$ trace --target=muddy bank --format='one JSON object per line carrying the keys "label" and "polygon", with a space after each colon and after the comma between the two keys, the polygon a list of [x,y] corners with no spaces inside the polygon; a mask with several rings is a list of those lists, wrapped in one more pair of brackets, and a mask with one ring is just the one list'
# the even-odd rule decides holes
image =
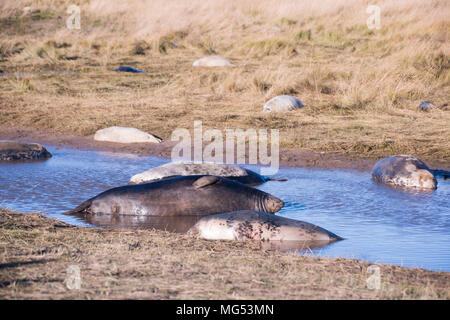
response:
{"label": "muddy bank", "polygon": [[[0,128],[0,138],[15,140],[21,142],[38,142],[42,144],[49,144],[61,146],[65,146],[76,149],[92,149],[106,151],[135,153],[170,158],[172,148],[177,144],[167,139],[160,144],[143,143],[125,144],[97,141],[93,140],[93,136],[78,136],[66,134],[54,133],[42,130],[13,127],[14,128]],[[315,152],[307,150],[300,150],[289,148],[280,148],[280,166],[289,167],[308,167],[327,168],[352,169],[366,171],[370,171],[378,158],[370,159],[362,157],[349,156],[343,153],[331,152]],[[450,170],[449,164],[429,159],[423,159],[430,167],[439,169]]]}
{"label": "muddy bank", "polygon": [[[152,230],[104,230],[76,227],[35,214],[23,214],[0,210],[0,246],[5,249],[0,251],[0,298],[7,299],[178,299],[450,299],[450,274],[395,266],[379,265],[381,277],[380,289],[367,289],[367,278],[374,274],[367,271],[370,264],[352,259],[311,257],[261,250],[256,243],[204,241],[184,235]],[[73,273],[74,268],[80,271],[80,289],[74,288]]]}

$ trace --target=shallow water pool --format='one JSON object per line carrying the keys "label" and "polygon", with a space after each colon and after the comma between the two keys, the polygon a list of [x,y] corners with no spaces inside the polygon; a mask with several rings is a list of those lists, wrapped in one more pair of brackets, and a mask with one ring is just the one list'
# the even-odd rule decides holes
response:
{"label": "shallow water pool", "polygon": [[[312,251],[313,255],[354,258],[376,263],[394,264],[450,272],[450,197],[450,182],[438,178],[438,189],[431,192],[406,191],[377,184],[370,179],[370,173],[353,170],[290,168],[281,168],[275,177],[288,178],[286,182],[270,181],[257,187],[282,199],[286,203],[279,215],[316,224],[337,234],[346,239]],[[74,149],[46,146],[53,157],[45,161],[33,162],[0,163],[0,207],[22,212],[39,212],[68,223],[84,226],[94,226],[79,218],[62,214],[101,192],[112,187],[127,184],[131,176],[169,161],[158,157]],[[148,223],[147,227],[165,228],[160,220]],[[245,166],[258,172],[258,166]]]}

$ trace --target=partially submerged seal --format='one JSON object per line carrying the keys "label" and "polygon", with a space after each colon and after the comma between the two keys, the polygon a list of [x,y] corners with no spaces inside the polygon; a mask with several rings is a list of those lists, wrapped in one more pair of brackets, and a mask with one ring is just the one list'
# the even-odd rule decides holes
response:
{"label": "partially submerged seal", "polygon": [[75,214],[79,213],[92,214],[137,215],[176,216],[201,216],[218,213],[240,210],[257,210],[272,213],[279,211],[284,205],[283,201],[267,193],[232,180],[221,177],[196,175],[170,178],[150,183],[124,186],[110,189],[86,201],[67,214]]}
{"label": "partially submerged seal", "polygon": [[104,141],[120,143],[161,143],[162,139],[156,136],[140,130],[136,128],[126,127],[115,126],[106,128],[97,131],[94,136],[94,140],[99,141]]}
{"label": "partially submerged seal", "polygon": [[237,166],[226,164],[204,163],[180,162],[172,162],[156,167],[135,175],[130,180],[129,184],[134,184],[150,182],[176,176],[199,175],[207,175],[222,176],[242,183],[248,185],[258,185],[270,180],[285,181],[282,179],[274,179],[262,176],[250,170]]}
{"label": "partially submerged seal", "polygon": [[304,107],[304,106],[301,101],[297,98],[293,96],[285,95],[281,95],[273,98],[264,104],[263,108],[263,112],[280,112],[291,111],[300,108]]}
{"label": "partially submerged seal", "polygon": [[411,188],[430,189],[432,190],[437,188],[437,181],[432,171],[423,161],[415,157],[408,155],[397,155],[379,160],[374,166],[371,173],[373,180],[385,184]]}
{"label": "partially submerged seal", "polygon": [[213,240],[247,240],[270,241],[320,241],[333,242],[338,240],[342,240],[342,238],[318,226],[305,222],[257,211],[243,210],[242,211],[230,212],[206,216],[199,220],[193,227],[189,229],[188,234],[194,235],[204,239]]}
{"label": "partially submerged seal", "polygon": [[42,145],[34,143],[30,144],[21,143],[13,141],[0,141],[0,161],[26,160],[31,160],[46,159],[52,156]]}

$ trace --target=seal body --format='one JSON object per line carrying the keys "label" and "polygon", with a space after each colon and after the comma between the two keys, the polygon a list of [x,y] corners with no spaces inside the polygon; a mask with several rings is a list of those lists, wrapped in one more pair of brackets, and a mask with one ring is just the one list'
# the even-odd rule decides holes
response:
{"label": "seal body", "polygon": [[212,215],[200,219],[193,227],[189,229],[188,234],[195,235],[203,239],[216,240],[247,240],[270,241],[322,241],[331,242],[343,239],[340,237],[318,226],[305,222],[256,211],[242,210],[243,211],[230,212]]}
{"label": "seal body", "polygon": [[264,104],[263,108],[263,112],[280,112],[291,111],[300,108],[304,107],[304,106],[301,101],[297,98],[292,96],[286,95],[281,95],[273,98]]}
{"label": "seal body", "polygon": [[112,127],[105,128],[97,131],[94,136],[94,140],[100,141],[104,141],[122,143],[158,143],[162,142],[162,139],[158,137],[148,133],[135,128],[114,126]]}
{"label": "seal body", "polygon": [[195,61],[194,62],[192,66],[195,67],[231,67],[236,66],[226,59],[220,56],[209,56],[197,60]]}
{"label": "seal body", "polygon": [[46,159],[52,156],[42,145],[38,144],[28,144],[20,143],[13,141],[0,141],[0,161],[25,160],[29,160]]}
{"label": "seal body", "polygon": [[415,157],[407,155],[398,155],[386,158],[385,158],[378,161],[374,166],[371,173],[373,180],[385,184],[410,188],[428,189],[433,190],[437,188],[437,181],[430,169],[423,161]]}
{"label": "seal body", "polygon": [[110,189],[83,203],[67,214],[83,213],[88,214],[140,215],[169,216],[201,216],[218,213],[239,210],[257,210],[274,213],[280,210],[284,204],[281,200],[267,193],[244,185],[238,182],[221,177],[196,175],[192,176],[176,177],[143,184],[129,185]]}
{"label": "seal body", "polygon": [[129,184],[137,184],[150,182],[176,176],[199,175],[212,175],[225,177],[242,183],[248,185],[258,185],[270,180],[270,178],[264,177],[250,170],[237,166],[225,164],[203,163],[181,162],[171,162],[151,169],[133,176],[130,180]]}

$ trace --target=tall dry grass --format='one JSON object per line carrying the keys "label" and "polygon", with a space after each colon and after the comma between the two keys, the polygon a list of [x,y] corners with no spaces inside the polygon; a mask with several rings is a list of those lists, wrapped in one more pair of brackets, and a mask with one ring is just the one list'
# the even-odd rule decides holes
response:
{"label": "tall dry grass", "polygon": [[[72,1],[19,1],[5,0],[0,3],[0,68],[6,72],[62,70],[77,71],[79,76],[48,76],[0,79],[0,122],[89,135],[102,126],[114,124],[128,125],[147,129],[167,139],[177,126],[192,127],[193,119],[203,119],[207,125],[219,128],[260,126],[280,128],[283,146],[378,156],[403,152],[448,161],[450,146],[448,99],[450,95],[449,49],[450,11],[447,1],[392,0],[376,1],[381,9],[381,29],[368,30],[366,7],[373,2],[352,0],[296,1],[271,0],[255,1],[156,0],[148,1],[79,1],[81,12],[81,30],[71,30],[65,27],[66,10]],[[265,100],[279,94],[297,95],[309,107],[296,113],[263,116],[260,111]],[[195,58],[210,54],[219,54],[231,59],[239,67],[230,69],[194,70],[190,65]],[[129,64],[148,71],[148,77],[112,74],[110,70],[120,64]],[[416,109],[421,100],[430,100],[438,107],[431,113],[421,113]],[[24,6],[31,6],[25,13]]]}

